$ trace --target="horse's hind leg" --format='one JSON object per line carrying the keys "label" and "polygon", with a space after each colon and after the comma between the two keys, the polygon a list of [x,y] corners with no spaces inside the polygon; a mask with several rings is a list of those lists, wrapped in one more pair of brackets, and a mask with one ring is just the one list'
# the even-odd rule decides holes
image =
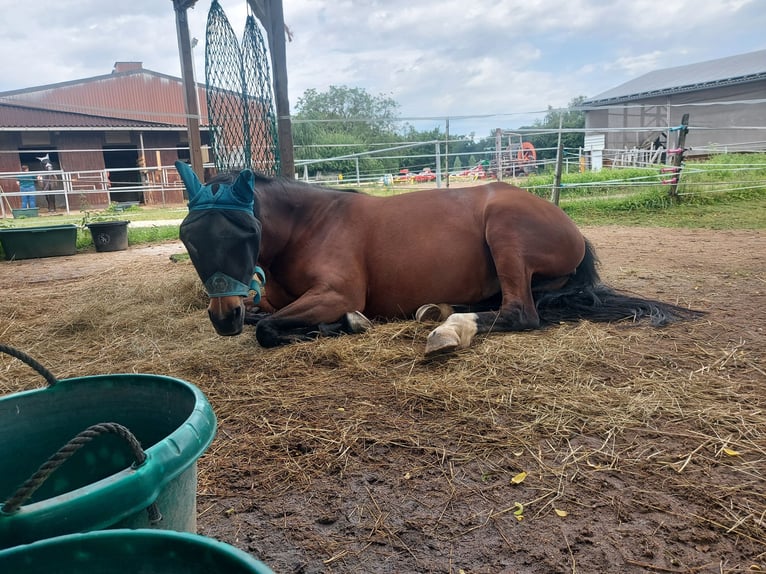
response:
{"label": "horse's hind leg", "polygon": [[477,313],[454,313],[448,317],[446,321],[430,332],[427,338],[425,352],[425,356],[431,356],[450,353],[461,348],[467,348],[478,331],[477,324]]}
{"label": "horse's hind leg", "polygon": [[525,271],[515,274],[515,281],[510,281],[507,276],[503,279],[502,294],[502,303],[498,310],[461,313],[454,313],[428,335],[425,352],[426,356],[450,353],[458,349],[467,348],[475,335],[492,332],[520,331],[539,328],[540,322],[531,292],[531,278]]}
{"label": "horse's hind leg", "polygon": [[444,303],[440,304],[428,304],[420,306],[414,315],[417,322],[440,322],[444,321],[454,313],[477,313],[482,311],[497,310],[501,307],[502,297],[499,293],[484,300],[467,305],[452,305]]}
{"label": "horse's hind leg", "polygon": [[492,332],[520,331],[539,328],[540,322],[535,311],[533,319],[528,314],[520,312],[519,308],[506,309],[473,313],[454,313],[428,335],[426,343],[425,354],[427,356],[450,353],[458,349],[467,348],[471,343],[475,335]]}

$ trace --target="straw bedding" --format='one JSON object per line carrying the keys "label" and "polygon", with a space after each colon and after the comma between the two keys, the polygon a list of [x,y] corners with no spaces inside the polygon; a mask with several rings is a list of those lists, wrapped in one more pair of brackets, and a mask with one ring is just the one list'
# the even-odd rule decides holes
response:
{"label": "straw bedding", "polygon": [[[380,325],[364,334],[267,350],[258,347],[251,332],[236,338],[218,338],[205,317],[206,298],[190,264],[133,250],[108,258],[90,254],[44,261],[3,263],[0,340],[32,355],[60,377],[122,372],[161,373],[198,384],[214,406],[221,428],[211,448],[200,461],[198,508],[200,531],[248,550],[281,572],[734,572],[766,570],[766,386],[765,238],[762,232],[719,232],[604,228],[587,230],[603,261],[602,276],[613,286],[709,311],[705,318],[659,330],[644,325],[565,324],[542,331],[479,337],[471,348],[448,358],[423,359],[425,337],[433,325],[406,321]],[[29,368],[8,356],[0,356],[0,392],[8,393],[43,385]]]}

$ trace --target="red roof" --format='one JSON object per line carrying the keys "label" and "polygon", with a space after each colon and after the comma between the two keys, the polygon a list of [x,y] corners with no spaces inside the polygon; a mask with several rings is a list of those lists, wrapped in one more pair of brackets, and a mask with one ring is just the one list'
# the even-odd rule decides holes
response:
{"label": "red roof", "polygon": [[154,127],[168,130],[167,124],[154,123],[84,114],[57,111],[24,104],[7,104],[0,102],[0,128],[18,128],[31,129],[38,128],[47,130],[52,129],[83,128],[118,128],[122,127],[134,129],[138,128],[147,129]]}
{"label": "red roof", "polygon": [[[186,127],[183,83],[182,79],[143,69],[138,62],[118,63],[113,73],[89,78],[5,92],[0,92],[0,127],[63,127],[155,127]],[[207,112],[204,86],[198,85],[201,125],[207,125]]]}

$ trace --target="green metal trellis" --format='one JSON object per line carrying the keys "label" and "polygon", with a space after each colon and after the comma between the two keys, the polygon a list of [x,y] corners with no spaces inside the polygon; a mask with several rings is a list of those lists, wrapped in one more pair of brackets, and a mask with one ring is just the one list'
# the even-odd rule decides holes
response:
{"label": "green metal trellis", "polygon": [[236,36],[223,10],[217,0],[213,0],[208,16],[206,33],[205,66],[207,101],[211,141],[216,168],[221,171],[249,168],[267,175],[277,175],[279,171],[279,151],[275,110],[268,54],[262,32],[253,15],[248,15],[241,44],[237,40]]}

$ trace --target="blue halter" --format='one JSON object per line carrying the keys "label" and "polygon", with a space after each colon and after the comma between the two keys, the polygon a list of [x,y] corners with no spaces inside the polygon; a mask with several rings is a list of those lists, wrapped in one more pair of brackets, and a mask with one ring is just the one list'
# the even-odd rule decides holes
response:
{"label": "blue halter", "polygon": [[204,287],[206,292],[209,297],[237,296],[248,297],[251,291],[254,291],[253,302],[257,304],[261,298],[261,291],[266,282],[265,275],[260,266],[256,266],[251,280],[249,286],[221,272],[216,272],[204,282]]}
{"label": "blue halter", "polygon": [[[248,169],[243,170],[232,184],[219,183],[214,194],[211,186],[202,184],[190,166],[186,162],[176,161],[175,165],[189,195],[188,207],[190,211],[214,209],[235,210],[244,211],[252,214],[254,205],[252,189],[254,180],[253,172]],[[209,297],[239,296],[248,297],[253,290],[253,303],[260,303],[262,287],[266,284],[265,272],[256,264],[249,286],[222,272],[216,272],[204,282],[204,288]]]}

